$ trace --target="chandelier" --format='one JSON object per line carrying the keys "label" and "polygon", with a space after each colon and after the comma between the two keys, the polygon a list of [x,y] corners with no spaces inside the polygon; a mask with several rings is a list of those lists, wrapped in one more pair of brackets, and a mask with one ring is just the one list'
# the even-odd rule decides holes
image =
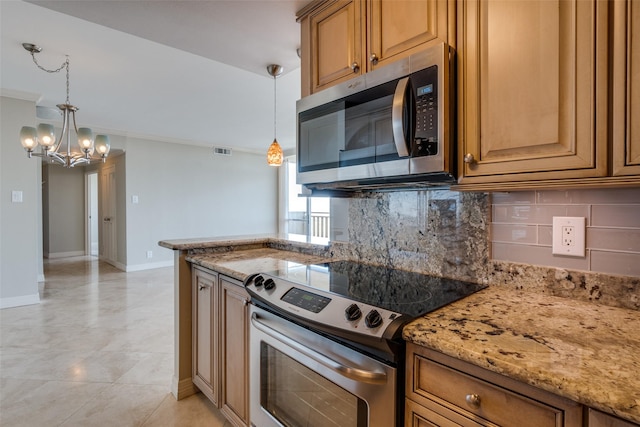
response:
{"label": "chandelier", "polygon": [[[104,162],[110,151],[110,144],[108,135],[97,135],[94,140],[92,131],[88,128],[77,128],[75,114],[78,108],[70,103],[69,96],[69,56],[59,68],[52,70],[44,68],[37,62],[35,54],[41,52],[42,48],[29,42],[21,45],[31,54],[33,61],[38,68],[48,73],[56,73],[66,69],[66,103],[56,105],[61,111],[63,117],[62,132],[57,140],[53,125],[40,123],[37,128],[26,126],[22,127],[20,134],[21,143],[27,152],[29,159],[33,156],[43,157],[53,163],[57,163],[69,168],[79,165],[88,164],[93,160],[100,160]],[[70,129],[71,121],[76,134],[80,152],[71,152],[71,134]],[[33,150],[40,144],[41,151],[37,153]],[[66,152],[61,148],[66,138]]]}
{"label": "chandelier", "polygon": [[283,71],[283,67],[276,64],[272,64],[267,67],[267,71],[274,79],[274,139],[272,143],[269,147],[267,153],[267,161],[268,165],[273,166],[281,166],[283,161],[283,151],[277,140],[276,135],[276,102],[277,98],[276,83],[276,79]]}

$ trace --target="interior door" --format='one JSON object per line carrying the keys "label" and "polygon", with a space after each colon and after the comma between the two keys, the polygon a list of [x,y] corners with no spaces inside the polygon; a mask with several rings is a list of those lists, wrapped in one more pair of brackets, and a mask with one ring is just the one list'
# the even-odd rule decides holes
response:
{"label": "interior door", "polygon": [[101,213],[102,235],[100,240],[101,246],[101,258],[107,261],[113,262],[117,262],[117,235],[116,202],[116,175],[114,166],[106,166],[101,173],[101,195],[102,205]]}

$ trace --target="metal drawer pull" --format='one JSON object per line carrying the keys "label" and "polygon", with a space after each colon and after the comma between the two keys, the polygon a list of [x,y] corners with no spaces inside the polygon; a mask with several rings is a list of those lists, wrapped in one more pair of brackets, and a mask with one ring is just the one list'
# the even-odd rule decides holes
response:
{"label": "metal drawer pull", "polygon": [[466,395],[465,399],[468,405],[476,409],[480,407],[481,401],[480,396],[477,394],[469,394],[467,395]]}
{"label": "metal drawer pull", "polygon": [[251,317],[251,322],[254,327],[271,337],[296,350],[317,362],[347,378],[372,384],[384,384],[387,380],[387,376],[385,372],[370,371],[361,369],[356,367],[347,366],[315,351],[290,338],[260,321],[257,314],[253,313]]}

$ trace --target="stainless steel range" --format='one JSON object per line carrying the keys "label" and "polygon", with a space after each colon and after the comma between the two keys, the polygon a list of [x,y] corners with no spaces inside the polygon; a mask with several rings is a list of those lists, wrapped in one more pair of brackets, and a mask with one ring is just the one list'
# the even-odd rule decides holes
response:
{"label": "stainless steel range", "polygon": [[403,380],[404,342],[401,337],[403,325],[417,317],[482,289],[482,285],[430,276],[417,273],[344,261],[335,261],[330,263],[308,265],[288,263],[284,269],[251,275],[245,282],[245,287],[251,296],[250,364],[250,415],[252,424],[257,427],[285,426],[289,427],[339,426],[372,427],[402,426],[402,407]]}

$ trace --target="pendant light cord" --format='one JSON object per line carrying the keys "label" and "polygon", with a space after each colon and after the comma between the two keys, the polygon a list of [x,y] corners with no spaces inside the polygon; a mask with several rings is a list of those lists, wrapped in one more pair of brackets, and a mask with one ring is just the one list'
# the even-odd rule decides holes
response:
{"label": "pendant light cord", "polygon": [[276,134],[277,136],[276,127],[277,122],[276,118],[277,98],[277,87],[276,80],[277,76],[274,76],[274,140],[276,140]]}

